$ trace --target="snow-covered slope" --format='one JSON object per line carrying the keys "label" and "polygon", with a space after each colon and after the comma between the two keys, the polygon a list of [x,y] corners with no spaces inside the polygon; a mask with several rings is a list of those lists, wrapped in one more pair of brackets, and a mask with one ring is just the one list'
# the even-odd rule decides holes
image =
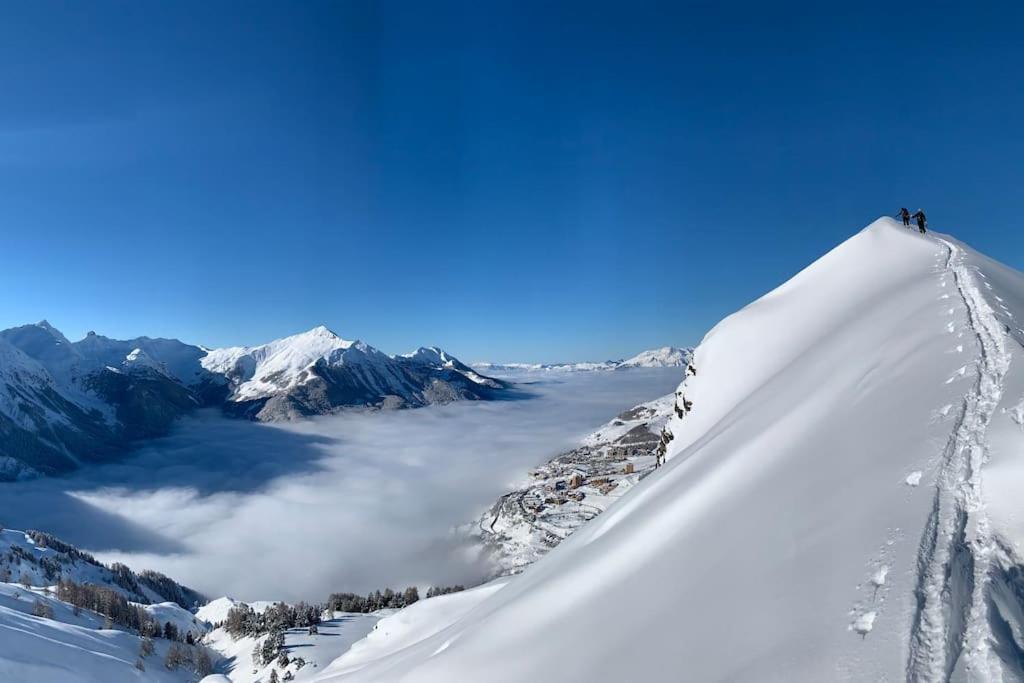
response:
{"label": "snow-covered slope", "polygon": [[1020,680],[1024,677],[1024,571],[1019,548],[1024,536],[1018,496],[1024,482],[1024,349],[1024,276],[941,234],[918,235],[882,218],[835,249],[788,282],[720,323],[703,340],[677,396],[666,465],[534,565],[441,630],[364,667],[321,679],[335,681],[643,681]]}
{"label": "snow-covered slope", "polygon": [[[139,681],[186,683],[197,680],[197,675],[191,666],[183,666],[170,671],[165,664],[168,650],[173,646],[186,648],[163,639],[153,639],[153,654],[140,658],[141,638],[137,635],[120,630],[102,628],[102,619],[84,612],[76,616],[68,606],[40,593],[33,593],[12,585],[0,583],[0,680],[11,683],[105,683]],[[55,618],[35,617],[31,612],[37,601],[51,605]],[[13,601],[19,602],[16,606],[8,605]]]}
{"label": "snow-covered slope", "polygon": [[264,683],[270,680],[271,672],[276,672],[280,681],[290,674],[290,679],[298,682],[314,680],[331,663],[342,655],[374,629],[380,619],[380,615],[337,612],[326,616],[318,625],[317,632],[312,634],[305,628],[290,628],[285,630],[282,650],[290,659],[288,665],[278,661],[255,664],[252,655],[254,647],[263,642],[267,636],[254,637],[245,636],[235,640],[221,628],[214,630],[208,637],[206,643],[225,660],[222,668],[228,672],[229,680],[233,683]]}
{"label": "snow-covered slope", "polygon": [[[328,668],[311,679],[315,681],[335,680],[375,664],[381,680],[388,680],[387,668],[392,656],[443,630],[463,617],[484,599],[492,595],[507,583],[508,579],[498,579],[487,584],[468,590],[421,600],[410,606],[380,620],[366,638],[354,644],[341,656],[331,663]],[[452,681],[461,680],[453,676]]]}
{"label": "snow-covered slope", "polygon": [[591,362],[562,363],[558,364],[498,363],[479,362],[473,363],[473,367],[483,372],[499,375],[504,375],[531,372],[578,372],[622,370],[637,368],[672,367],[681,367],[687,364],[692,354],[692,349],[667,346],[661,348],[644,351],[629,359]]}
{"label": "snow-covered slope", "polygon": [[36,586],[53,586],[63,579],[77,583],[103,586],[121,594],[128,600],[142,604],[173,602],[189,610],[205,602],[203,596],[159,573],[145,570],[136,572],[122,564],[104,565],[89,554],[45,532],[0,529],[0,579]]}
{"label": "snow-covered slope", "polygon": [[[209,627],[179,604],[165,600],[171,597],[183,603],[195,603],[199,596],[161,575],[144,572],[136,573],[120,564],[107,568],[87,554],[48,535],[30,531],[0,530],[0,679],[6,683],[109,683],[115,681],[193,681],[204,667],[198,664],[202,647],[191,645],[204,637]],[[109,619],[103,614],[61,600],[63,590],[82,592],[75,585],[94,585],[109,592],[99,600],[117,610],[115,596],[123,596],[121,610],[141,610],[158,629],[172,623],[180,637],[191,642],[175,642],[155,635],[144,645],[139,626],[132,628]],[[167,658],[171,648],[177,649],[179,662]],[[207,664],[212,664],[215,655],[207,652]]]}
{"label": "snow-covered slope", "polygon": [[481,375],[437,348],[423,348],[405,356],[390,356],[360,341],[347,341],[321,325],[307,332],[253,347],[237,347],[212,350],[201,360],[204,368],[229,380],[231,387],[229,402],[235,411],[263,420],[289,419],[302,416],[329,413],[346,406],[419,406],[462,399],[487,399],[503,387],[501,383]]}

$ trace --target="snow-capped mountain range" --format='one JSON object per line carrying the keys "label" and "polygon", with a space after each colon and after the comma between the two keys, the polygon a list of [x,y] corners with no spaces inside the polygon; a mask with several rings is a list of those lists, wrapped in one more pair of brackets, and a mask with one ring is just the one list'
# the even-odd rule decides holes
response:
{"label": "snow-capped mountain range", "polygon": [[629,359],[601,361],[552,364],[505,363],[476,362],[471,365],[482,372],[501,375],[528,372],[576,372],[621,370],[639,368],[680,367],[689,364],[693,349],[667,346],[661,348],[644,351]]}
{"label": "snow-capped mountain range", "polygon": [[389,356],[360,341],[346,341],[323,326],[259,346],[210,350],[171,339],[114,340],[91,332],[83,339],[73,343],[46,321],[0,331],[0,481],[67,471],[84,461],[102,461],[117,456],[133,440],[165,434],[178,417],[200,406],[220,406],[229,414],[268,422],[324,414],[351,407],[399,408],[463,400],[482,400],[496,397],[506,385],[479,373],[437,347],[424,348],[407,355]]}
{"label": "snow-capped mountain range", "polygon": [[360,341],[348,341],[321,326],[307,332],[253,347],[239,347],[211,350],[200,361],[203,369],[227,380],[229,391],[227,402],[232,411],[254,416],[261,420],[274,420],[329,413],[341,406],[378,405],[386,407],[414,407],[465,399],[488,399],[505,386],[501,382],[482,375],[436,347],[423,348],[406,355],[388,355]]}

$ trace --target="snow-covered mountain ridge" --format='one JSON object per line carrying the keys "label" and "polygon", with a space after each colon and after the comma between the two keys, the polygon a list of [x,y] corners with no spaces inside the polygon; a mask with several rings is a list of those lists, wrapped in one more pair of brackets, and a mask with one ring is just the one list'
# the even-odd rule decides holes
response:
{"label": "snow-covered mountain ridge", "polygon": [[667,346],[644,351],[628,359],[591,362],[561,363],[551,364],[474,362],[471,366],[481,371],[496,374],[512,374],[526,372],[578,372],[620,370],[639,368],[680,367],[688,365],[693,349]]}
{"label": "snow-covered mountain ridge", "polygon": [[16,683],[106,683],[114,681],[162,681],[187,683],[211,672],[217,655],[200,644],[210,626],[188,610],[203,600],[199,595],[164,576],[150,572],[134,572],[123,565],[104,566],[89,555],[43,532],[0,529],[0,680]]}
{"label": "snow-covered mountain ridge", "polygon": [[192,609],[207,601],[201,594],[157,572],[147,571],[136,572],[122,564],[104,565],[89,554],[47,533],[32,530],[24,531],[0,528],[0,579],[32,586],[51,586],[62,580],[107,587],[134,602],[144,604],[174,602],[184,609]]}
{"label": "snow-covered mountain ridge", "polygon": [[0,481],[68,471],[80,463],[102,461],[118,456],[135,440],[166,434],[177,418],[201,406],[221,406],[228,414],[266,421],[321,415],[352,407],[415,407],[464,399],[483,400],[497,397],[506,385],[473,370],[437,347],[422,348],[408,355],[389,356],[364,343],[347,341],[323,327],[258,346],[209,350],[171,339],[114,340],[91,332],[83,339],[73,343],[46,321],[0,331]]}
{"label": "snow-covered mountain ridge", "polygon": [[463,399],[487,399],[505,386],[501,382],[481,375],[437,347],[423,348],[406,355],[388,355],[360,341],[347,341],[321,325],[307,332],[254,347],[237,347],[213,350],[200,360],[205,370],[227,379],[230,389],[228,400],[236,409],[263,420],[285,419],[330,412],[339,406],[380,405],[387,407],[412,407]]}
{"label": "snow-covered mountain ridge", "polygon": [[[675,396],[666,464],[519,576],[492,590],[469,594],[476,602],[452,617],[427,615],[401,640],[360,661],[355,647],[317,680],[326,681],[621,681],[1024,680],[1023,518],[1017,501],[1024,482],[1024,328],[1024,276],[941,234],[919,235],[883,218],[834,249],[786,283],[718,324],[696,349],[690,371]],[[638,657],[622,656],[627,643],[643,649]]]}

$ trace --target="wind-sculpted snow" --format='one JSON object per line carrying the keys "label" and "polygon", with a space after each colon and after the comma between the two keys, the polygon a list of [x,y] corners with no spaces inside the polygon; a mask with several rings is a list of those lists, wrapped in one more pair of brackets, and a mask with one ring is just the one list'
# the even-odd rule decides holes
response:
{"label": "wind-sculpted snow", "polygon": [[157,569],[210,595],[231,595],[240,599],[324,600],[331,591],[368,592],[385,586],[474,584],[489,572],[470,542],[451,530],[474,518],[531,467],[568,448],[611,416],[641,401],[670,392],[682,374],[678,368],[588,373],[567,377],[524,375],[516,390],[532,397],[514,401],[463,402],[414,410],[343,414],[276,426],[224,418],[208,410],[184,420],[169,437],[152,440],[123,461],[83,469],[70,476],[0,486],[0,521],[44,528],[95,553],[100,560]]}
{"label": "wind-sculpted snow", "polygon": [[780,287],[717,325],[696,349],[688,377],[677,389],[666,465],[531,567],[441,630],[364,667],[328,678],[332,681],[643,681],[1022,680],[1024,655],[1024,567],[1018,554],[1024,531],[1018,498],[1024,484],[1024,434],[1017,418],[1024,393],[1020,316],[1024,315],[1024,277],[943,235],[920,235],[882,218]]}

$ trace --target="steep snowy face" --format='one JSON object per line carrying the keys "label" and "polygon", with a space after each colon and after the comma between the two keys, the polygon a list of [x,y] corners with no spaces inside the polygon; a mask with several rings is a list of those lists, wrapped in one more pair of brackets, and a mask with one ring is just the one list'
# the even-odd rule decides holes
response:
{"label": "steep snowy face", "polygon": [[687,365],[693,350],[668,346],[646,351],[620,363],[618,368],[649,367],[679,367]]}
{"label": "steep snowy face", "polygon": [[[1024,363],[1020,363],[1024,340],[1024,277],[944,235],[920,235],[884,218],[851,238],[782,286],[716,325],[696,350],[688,376],[677,392],[666,446],[667,464],[521,575],[438,632],[357,671],[322,677],[330,681],[561,680],[573,681],[780,680],[1022,680],[1024,620],[1019,493],[1024,482]],[[642,656],[621,656],[626,647],[636,647]]]}
{"label": "steep snowy face", "polygon": [[232,396],[234,400],[248,400],[268,397],[307,382],[315,376],[311,369],[313,365],[322,360],[330,364],[345,364],[345,351],[355,347],[358,353],[360,345],[365,352],[379,352],[357,342],[344,340],[322,325],[306,332],[252,347],[235,347],[211,350],[201,361],[203,367],[209,371],[227,377],[234,385]]}

